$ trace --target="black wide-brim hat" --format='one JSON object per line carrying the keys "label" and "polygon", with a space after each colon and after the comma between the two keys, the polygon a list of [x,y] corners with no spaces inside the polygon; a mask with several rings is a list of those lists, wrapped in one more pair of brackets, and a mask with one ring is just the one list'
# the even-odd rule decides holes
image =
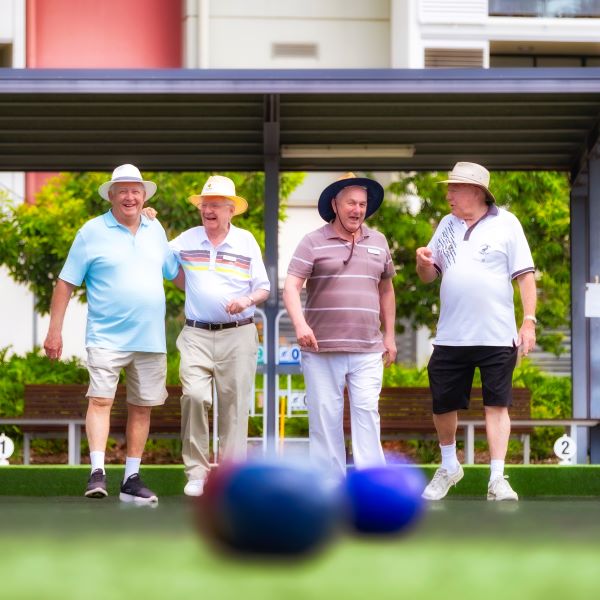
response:
{"label": "black wide-brim hat", "polygon": [[384,195],[384,189],[377,181],[363,177],[357,177],[354,173],[349,172],[333,183],[327,186],[322,192],[319,198],[318,205],[318,211],[321,217],[327,222],[332,222],[336,216],[331,204],[332,199],[344,188],[353,186],[357,186],[365,188],[367,192],[367,206],[365,219],[375,213],[382,203]]}

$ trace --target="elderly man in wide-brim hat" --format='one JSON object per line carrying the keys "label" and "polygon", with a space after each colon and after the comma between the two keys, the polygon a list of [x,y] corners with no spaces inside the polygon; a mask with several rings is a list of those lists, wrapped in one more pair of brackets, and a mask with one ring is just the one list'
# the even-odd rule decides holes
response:
{"label": "elderly man in wide-brim hat", "polygon": [[177,340],[177,346],[181,354],[180,375],[182,386],[182,452],[187,480],[184,493],[189,496],[201,496],[210,470],[208,409],[213,401],[213,385],[218,403],[219,461],[238,462],[246,458],[249,410],[257,365],[258,337],[254,321],[255,305],[264,301],[269,295],[270,285],[259,247],[252,233],[232,224],[230,219],[247,211],[247,201],[236,193],[234,181],[227,177],[213,174],[206,182],[200,194],[191,196],[189,200],[198,210],[202,225],[189,229],[170,242],[185,273],[185,324]]}
{"label": "elderly man in wide-brim hat", "polygon": [[158,221],[151,221],[142,215],[143,204],[155,194],[157,187],[154,182],[144,180],[135,165],[125,164],[115,169],[110,180],[99,186],[99,195],[111,203],[111,210],[89,221],[79,230],[56,284],[53,294],[49,329],[44,345],[46,353],[51,359],[59,359],[62,352],[62,325],[68,303],[74,289],[85,281],[88,306],[86,337],[87,360],[90,382],[87,394],[89,402],[86,418],[86,429],[90,452],[91,472],[85,492],[87,498],[102,498],[106,496],[105,450],[110,428],[110,414],[121,370],[126,371],[128,417],[125,474],[120,490],[120,500],[140,504],[154,504],[158,496],[144,485],[139,475],[140,464],[150,425],[151,407],[164,404],[167,396],[166,387],[165,295],[163,285],[163,276],[170,280],[178,276],[178,264],[168,244],[164,230]]}
{"label": "elderly man in wide-brim hat", "polygon": [[[442,183],[447,184],[447,200],[451,211],[440,222],[429,244],[416,250],[416,269],[421,281],[430,282],[441,276],[441,307],[434,343],[434,350],[428,365],[429,379],[433,402],[433,417],[441,449],[442,463],[422,495],[429,500],[440,500],[463,478],[463,470],[456,457],[456,435],[458,410],[468,408],[475,367],[480,369],[482,381],[486,426],[491,462],[491,470],[487,493],[487,500],[519,500],[504,474],[504,464],[510,432],[510,420],[508,409],[511,403],[512,376],[519,349],[525,355],[533,349],[535,342],[535,328],[536,290],[533,259],[521,225],[514,215],[496,205],[494,196],[489,189],[490,174],[482,165],[470,162],[458,162]],[[524,315],[522,325],[517,329],[514,310],[512,283],[515,279],[519,286]]]}
{"label": "elderly man in wide-brim hat", "polygon": [[[319,198],[318,211],[327,224],[303,237],[291,259],[284,287],[284,301],[302,350],[302,367],[304,375],[309,419],[311,459],[332,479],[345,476],[346,460],[343,426],[344,390],[347,386],[350,405],[354,465],[357,469],[386,464],[381,444],[378,404],[384,366],[392,363],[396,357],[394,329],[395,301],[392,279],[395,273],[387,241],[382,234],[366,226],[363,222],[378,209],[383,200],[384,192],[380,184],[372,179],[348,173],[325,188]],[[303,312],[299,293],[306,281],[306,305]]]}

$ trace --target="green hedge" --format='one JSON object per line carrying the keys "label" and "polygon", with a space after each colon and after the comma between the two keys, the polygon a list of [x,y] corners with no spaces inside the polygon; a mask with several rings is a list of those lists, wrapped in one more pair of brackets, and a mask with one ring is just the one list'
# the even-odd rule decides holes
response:
{"label": "green hedge", "polygon": [[[13,354],[9,356],[8,348],[0,349],[0,414],[8,417],[20,415],[23,409],[23,388],[26,383],[53,383],[62,384],[73,383],[84,384],[88,382],[87,370],[77,358],[51,362],[38,349],[21,356]],[[547,375],[528,360],[524,360],[515,370],[513,381],[515,386],[528,388],[532,395],[532,417],[537,418],[567,418],[572,415],[571,400],[571,378]],[[428,386],[427,369],[408,368],[401,365],[393,365],[384,371],[384,386]],[[552,448],[554,441],[563,431],[559,428],[543,428],[535,431],[531,441],[532,458],[537,459],[553,456]],[[286,435],[302,437],[308,434],[307,418],[295,417],[285,421]],[[178,384],[179,353],[169,347],[167,382],[174,385]],[[416,442],[429,460],[437,451],[437,447],[427,442]],[[262,417],[255,417],[251,423],[251,435],[260,435],[262,431]],[[304,388],[302,375],[293,375],[293,389]],[[480,378],[477,370],[474,385],[480,385]],[[262,385],[262,376],[257,377],[258,388]],[[282,378],[279,385],[286,386]],[[519,452],[518,444],[513,448]]]}
{"label": "green hedge", "polygon": [[8,355],[9,348],[2,348],[0,352],[0,414],[7,416],[16,416],[22,413],[23,407],[24,384],[63,384],[67,383],[84,384],[88,382],[87,370],[77,358],[58,361],[51,361],[43,355],[38,349],[21,356],[14,354]]}

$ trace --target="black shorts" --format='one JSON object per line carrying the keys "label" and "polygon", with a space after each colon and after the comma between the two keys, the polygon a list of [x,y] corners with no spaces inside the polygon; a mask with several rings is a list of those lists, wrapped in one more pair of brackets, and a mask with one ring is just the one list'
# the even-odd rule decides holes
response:
{"label": "black shorts", "polygon": [[433,400],[433,414],[441,414],[469,407],[470,396],[475,368],[480,369],[482,383],[483,401],[485,406],[498,406],[507,407],[512,404],[512,377],[517,357],[518,347],[475,346],[445,346],[435,345],[428,366],[429,382]]}

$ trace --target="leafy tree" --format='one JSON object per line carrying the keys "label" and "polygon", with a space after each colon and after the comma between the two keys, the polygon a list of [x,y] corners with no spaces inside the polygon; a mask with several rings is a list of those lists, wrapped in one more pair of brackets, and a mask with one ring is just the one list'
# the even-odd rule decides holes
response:
{"label": "leafy tree", "polygon": [[[110,206],[97,192],[99,185],[111,178],[108,173],[89,172],[85,173],[64,173],[48,181],[36,196],[36,203],[13,205],[4,202],[0,212],[0,264],[4,264],[15,281],[26,284],[36,297],[36,308],[42,315],[49,311],[54,282],[61,269],[77,230],[89,219],[105,212]],[[187,229],[200,224],[199,212],[187,201],[187,197],[200,191],[210,173],[198,172],[174,173],[162,172],[148,173],[144,177],[157,183],[158,193],[147,203],[158,211],[158,216],[170,239]],[[235,224],[252,232],[264,251],[263,207],[264,173],[222,173],[234,180],[237,193],[248,200],[250,210],[234,219]],[[303,180],[304,173],[285,173],[280,176],[280,219],[285,219],[285,200]],[[183,304],[183,293],[168,281],[166,288],[168,315],[173,316],[179,313]],[[75,293],[81,301],[85,301],[85,288],[78,288]]]}
{"label": "leafy tree", "polygon": [[[534,259],[538,289],[538,315],[541,326],[538,330],[538,343],[543,349],[560,354],[562,334],[544,332],[568,325],[570,317],[570,265],[569,228],[570,224],[569,183],[566,174],[551,172],[494,172],[491,179],[491,188],[499,204],[514,213],[523,225]],[[427,244],[441,218],[449,212],[445,198],[446,186],[438,183],[446,177],[436,173],[412,173],[389,187],[386,201],[370,221],[389,239],[397,274],[394,283],[396,292],[398,317],[410,319],[417,326],[425,325],[434,331],[439,311],[439,283],[422,284],[415,273],[415,250]],[[520,301],[515,301],[519,321],[522,316]]]}

